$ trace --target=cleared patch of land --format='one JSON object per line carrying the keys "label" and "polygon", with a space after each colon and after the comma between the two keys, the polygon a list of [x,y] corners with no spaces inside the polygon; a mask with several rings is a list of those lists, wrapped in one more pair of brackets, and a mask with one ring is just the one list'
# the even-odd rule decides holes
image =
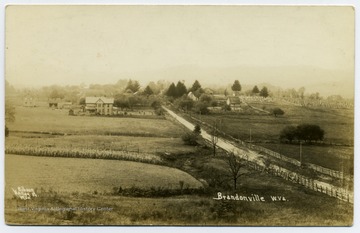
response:
{"label": "cleared patch of land", "polygon": [[[289,106],[284,109],[286,115],[277,117],[271,115],[245,114],[227,113],[207,115],[202,115],[200,119],[212,125],[215,119],[221,119],[222,123],[219,126],[223,131],[233,136],[242,140],[250,140],[250,128],[252,141],[275,141],[279,139],[280,132],[285,126],[303,124],[316,124],[325,130],[325,135],[324,142],[331,143],[353,145],[353,136],[354,130],[353,111],[347,109],[341,110],[334,110],[330,111],[326,110],[317,110],[294,106]],[[283,109],[283,106],[271,105],[271,107],[279,107]]]}
{"label": "cleared patch of land", "polygon": [[117,136],[95,135],[70,135],[60,136],[46,135],[27,133],[12,133],[6,140],[6,147],[10,148],[14,145],[20,145],[38,147],[47,147],[65,149],[75,149],[73,148],[82,149],[89,149],[121,151],[142,152],[158,154],[159,153],[173,153],[177,154],[182,153],[188,153],[193,151],[193,147],[184,145],[183,141],[179,138],[151,137],[145,137]]}
{"label": "cleared patch of land", "polygon": [[[335,170],[342,171],[348,175],[352,175],[354,167],[354,154],[353,147],[337,146],[330,146],[306,145],[302,145],[302,161],[305,163],[311,163]],[[287,156],[294,159],[300,160],[300,150],[299,145],[284,144],[264,143],[256,143],[256,144],[274,151]]]}
{"label": "cleared patch of land", "polygon": [[277,106],[285,111],[285,115],[276,117],[271,115],[252,113],[233,112],[215,113],[207,115],[192,115],[211,125],[217,120],[219,129],[227,134],[244,141],[250,141],[253,143],[280,153],[288,157],[299,159],[299,145],[292,145],[280,143],[279,138],[280,133],[283,128],[290,125],[307,124],[316,124],[325,130],[324,146],[304,145],[303,157],[305,162],[316,164],[328,168],[340,171],[344,170],[346,174],[353,174],[354,136],[354,112],[350,109],[313,109],[280,103],[276,104],[255,104],[251,103],[252,106],[269,111]]}
{"label": "cleared patch of land", "polygon": [[26,156],[7,154],[5,160],[6,172],[5,170],[6,188],[6,195],[11,198],[13,188],[21,187],[43,189],[47,190],[51,189],[60,193],[71,193],[75,192],[86,193],[92,193],[96,191],[100,193],[107,192],[112,192],[114,187],[131,188],[129,187],[150,188],[152,187],[157,188],[176,189],[180,188],[179,184],[180,180],[184,182],[184,187],[195,188],[202,187],[202,184],[190,175],[177,169],[168,167],[135,162],[123,161],[96,160],[90,159],[62,158]]}
{"label": "cleared patch of land", "polygon": [[69,116],[68,110],[53,109],[44,107],[31,108],[21,107],[16,107],[15,122],[9,124],[8,126],[11,131],[45,132],[75,134],[95,134],[118,135],[141,136],[175,137],[180,137],[183,132],[179,126],[171,122],[164,119],[148,119],[107,117],[87,116]]}

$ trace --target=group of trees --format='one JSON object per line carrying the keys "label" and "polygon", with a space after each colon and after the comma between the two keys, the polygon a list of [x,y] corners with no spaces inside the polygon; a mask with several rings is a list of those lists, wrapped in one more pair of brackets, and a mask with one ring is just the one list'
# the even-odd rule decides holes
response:
{"label": "group of trees", "polygon": [[202,89],[200,84],[197,80],[193,83],[192,87],[187,90],[187,89],[184,83],[180,81],[175,85],[174,83],[171,83],[168,89],[165,94],[166,96],[174,98],[174,99],[182,97],[190,92],[192,92],[198,99],[202,93],[204,93],[203,89]]}
{"label": "group of trees", "polygon": [[174,83],[171,83],[171,84],[168,89],[166,93],[165,92],[166,96],[171,97],[175,99],[181,97],[186,94],[187,94],[187,89],[183,82],[179,81],[178,82],[176,86]]}
{"label": "group of trees", "polygon": [[122,94],[118,94],[114,96],[114,106],[119,108],[122,110],[127,109],[132,110],[136,107],[147,107],[151,106],[154,101],[156,101],[160,102],[156,96],[135,95]]}
{"label": "group of trees", "polygon": [[304,142],[309,143],[315,141],[322,141],[324,138],[325,132],[319,125],[311,124],[301,124],[297,126],[286,126],[280,133],[280,140],[285,141],[289,141],[287,142],[291,143],[295,140],[302,141],[306,141]]}

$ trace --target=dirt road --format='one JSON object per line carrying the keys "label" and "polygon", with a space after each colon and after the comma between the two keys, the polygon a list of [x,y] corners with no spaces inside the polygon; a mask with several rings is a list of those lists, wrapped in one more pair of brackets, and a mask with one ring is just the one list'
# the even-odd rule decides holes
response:
{"label": "dirt road", "polygon": [[[255,163],[261,166],[265,166],[264,164],[263,155],[260,155],[255,151],[250,150],[246,148],[241,148],[233,142],[224,139],[220,137],[218,139],[217,147],[221,148],[228,152],[233,152],[240,157],[247,160]],[[340,199],[351,199],[350,202],[354,201],[353,200],[353,192],[352,192],[324,182],[316,180],[313,180],[313,185],[321,186],[321,190],[336,190],[340,193],[343,193],[343,197],[337,197]],[[194,129],[195,125],[186,120],[169,109],[163,106],[163,107],[170,115],[187,128],[192,131]],[[271,168],[280,172],[278,173],[290,173],[296,176],[300,176],[300,175],[296,173],[279,166],[272,164]],[[207,141],[211,142],[211,135],[202,129],[201,132],[201,136]],[[347,196],[349,198],[343,198]],[[301,176],[305,178],[307,177]]]}

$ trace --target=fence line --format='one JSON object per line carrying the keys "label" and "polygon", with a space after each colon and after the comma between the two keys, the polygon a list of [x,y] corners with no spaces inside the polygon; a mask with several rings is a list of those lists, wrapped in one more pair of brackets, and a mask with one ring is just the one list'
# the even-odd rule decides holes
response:
{"label": "fence line", "polygon": [[322,193],[335,198],[351,203],[353,203],[353,193],[345,188],[341,188],[328,184],[323,183],[319,181],[303,176],[294,172],[288,171],[287,169],[281,168],[275,165],[270,166],[266,167],[250,161],[246,161],[246,165],[251,168],[258,171],[264,171],[275,176],[281,177],[286,180],[300,185],[311,190]]}
{"label": "fence line", "polygon": [[[281,177],[286,180],[303,186],[314,191],[323,193],[329,196],[351,203],[353,203],[353,192],[350,191],[344,188],[340,188],[333,185],[329,184],[306,177],[295,172],[290,171],[284,168],[282,168],[276,165],[265,165],[252,162],[247,159],[241,158],[247,161],[246,165],[252,169],[264,172],[264,171],[275,176]],[[234,138],[229,135],[227,135],[223,132],[216,130],[220,135],[227,136],[231,138],[235,141],[251,149],[258,147],[258,146],[253,145],[240,140]],[[203,125],[213,128],[212,126],[205,122],[203,122],[191,116],[190,118]],[[278,156],[283,159],[287,159],[292,160],[278,153],[270,151],[274,156]],[[263,148],[267,151],[269,149]]]}
{"label": "fence line", "polygon": [[[247,148],[252,150],[256,150],[264,153],[273,157],[289,163],[293,164],[297,166],[301,166],[301,162],[295,159],[291,158],[288,157],[279,153],[263,147],[249,143],[233,137],[217,129],[218,133],[229,138],[239,144]],[[344,174],[343,172],[334,170],[317,165],[309,163],[304,163],[307,167],[318,172],[328,175],[335,178],[344,179]],[[213,128],[213,126],[194,117],[190,116],[193,120],[199,123],[208,127]]]}

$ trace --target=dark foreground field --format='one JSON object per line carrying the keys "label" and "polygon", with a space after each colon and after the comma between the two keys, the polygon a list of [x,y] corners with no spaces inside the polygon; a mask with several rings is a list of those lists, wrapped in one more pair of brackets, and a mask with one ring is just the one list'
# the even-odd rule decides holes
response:
{"label": "dark foreground field", "polygon": [[[226,177],[226,161],[221,157],[214,158],[205,154],[182,155],[177,158],[167,158],[172,164],[186,172],[171,168],[132,162],[63,158],[48,158],[14,155],[6,155],[6,166],[13,166],[6,173],[6,183],[7,193],[5,203],[5,216],[7,224],[64,225],[202,225],[307,225],[352,225],[352,204],[305,189],[301,186],[285,181],[280,178],[271,176],[264,172],[252,171],[245,167],[241,169],[242,176],[238,183],[238,189],[233,191],[232,180]],[[15,189],[20,185],[24,185],[28,188],[34,188],[37,195],[29,200],[21,200],[13,195],[11,188]],[[264,198],[264,201],[234,200],[215,200],[219,197],[218,193],[251,197],[257,195]]]}

